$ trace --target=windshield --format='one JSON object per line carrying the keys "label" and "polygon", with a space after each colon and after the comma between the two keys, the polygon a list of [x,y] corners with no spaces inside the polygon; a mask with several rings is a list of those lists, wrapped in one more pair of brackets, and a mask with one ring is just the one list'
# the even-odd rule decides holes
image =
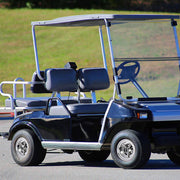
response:
{"label": "windshield", "polygon": [[112,25],[110,29],[111,29],[111,33],[112,43],[114,55],[115,64],[118,71],[118,78],[120,83],[121,91],[123,98],[154,97],[176,97],[177,95],[179,84],[179,59],[177,56],[176,45],[174,37],[173,28],[171,25],[171,21],[140,21],[120,22]]}

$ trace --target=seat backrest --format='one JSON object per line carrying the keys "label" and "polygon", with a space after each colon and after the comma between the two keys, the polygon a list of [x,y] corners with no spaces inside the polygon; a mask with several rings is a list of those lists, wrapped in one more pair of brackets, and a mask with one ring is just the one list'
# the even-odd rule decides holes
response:
{"label": "seat backrest", "polygon": [[83,68],[78,70],[78,78],[79,86],[81,91],[86,92],[98,90],[106,89],[110,86],[109,77],[106,69],[104,68]]}
{"label": "seat backrest", "polygon": [[[32,93],[52,93],[52,91],[48,91],[45,86],[45,83],[41,84],[31,84],[30,90],[31,88]],[[32,78],[32,82],[36,83],[37,82],[43,82],[43,80],[40,80],[37,74],[37,72],[34,72]],[[45,76],[45,72],[44,71],[40,71],[41,76],[44,78]]]}
{"label": "seat backrest", "polygon": [[47,89],[47,90],[55,92],[60,92],[67,91],[72,92],[77,91],[77,78],[76,71],[73,69],[60,68],[56,69],[47,69],[45,72],[45,85]]}

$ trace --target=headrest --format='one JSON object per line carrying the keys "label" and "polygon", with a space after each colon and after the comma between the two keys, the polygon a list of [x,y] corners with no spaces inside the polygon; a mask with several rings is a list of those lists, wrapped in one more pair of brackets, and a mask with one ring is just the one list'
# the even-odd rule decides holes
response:
{"label": "headrest", "polygon": [[93,90],[96,90],[107,89],[110,85],[108,74],[106,69],[104,68],[82,68],[84,69],[79,69],[78,74],[79,86],[81,91],[86,92]]}
{"label": "headrest", "polygon": [[77,66],[75,62],[70,62],[66,63],[67,64],[63,67],[66,68],[71,68],[75,70],[77,69]]}
{"label": "headrest", "polygon": [[[31,88],[32,93],[52,93],[52,91],[48,91],[45,86],[45,82],[44,84],[31,84],[30,90]],[[34,72],[32,78],[32,82],[42,82],[44,81],[40,80],[37,74],[37,72]],[[40,71],[41,76],[44,78],[44,71]]]}
{"label": "headrest", "polygon": [[76,91],[77,89],[77,82],[76,71],[74,69],[70,69],[60,68],[58,69],[47,69],[45,72],[46,76],[45,85],[48,90],[56,92],[69,91],[69,92]]}

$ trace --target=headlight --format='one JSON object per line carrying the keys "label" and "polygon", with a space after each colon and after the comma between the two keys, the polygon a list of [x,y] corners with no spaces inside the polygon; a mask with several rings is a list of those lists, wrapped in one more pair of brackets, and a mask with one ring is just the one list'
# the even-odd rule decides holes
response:
{"label": "headlight", "polygon": [[137,114],[137,118],[140,119],[147,119],[148,117],[148,113],[144,112],[138,112]]}

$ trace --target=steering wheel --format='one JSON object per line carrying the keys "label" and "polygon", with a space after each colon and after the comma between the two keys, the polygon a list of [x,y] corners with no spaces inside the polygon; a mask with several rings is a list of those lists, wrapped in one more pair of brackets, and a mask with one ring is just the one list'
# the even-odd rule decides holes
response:
{"label": "steering wheel", "polygon": [[[140,70],[140,65],[138,61],[124,61],[124,62],[120,64],[117,68],[118,77],[119,80],[125,80],[121,82],[118,83],[122,84],[125,84],[131,81],[133,81],[133,79],[135,79],[138,74]],[[118,71],[121,70],[120,74]]]}

